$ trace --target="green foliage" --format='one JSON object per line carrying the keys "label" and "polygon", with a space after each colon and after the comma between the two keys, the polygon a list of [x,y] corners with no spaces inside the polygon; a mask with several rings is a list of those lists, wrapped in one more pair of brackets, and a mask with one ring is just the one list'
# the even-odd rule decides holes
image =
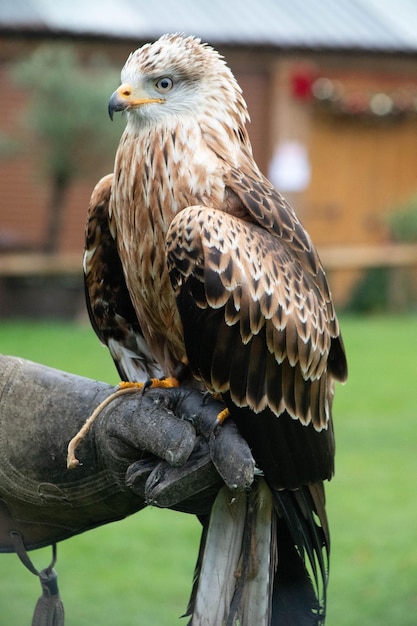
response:
{"label": "green foliage", "polygon": [[398,267],[377,267],[366,270],[354,288],[346,311],[353,313],[368,314],[392,312],[401,313],[411,312],[416,309],[417,301],[416,281],[414,275],[414,269]]}
{"label": "green foliage", "polygon": [[[357,313],[370,313],[394,311],[401,312],[412,311],[416,306],[417,297],[414,268],[372,267],[365,271],[353,290],[346,311]],[[412,244],[417,242],[417,194],[405,204],[389,212],[386,216],[386,221],[393,241],[405,244]]]}
{"label": "green foliage", "polygon": [[374,267],[364,271],[362,277],[355,285],[345,310],[346,312],[364,314],[387,313],[391,312],[404,313],[415,311],[417,304],[417,293],[414,269],[398,267]]}
{"label": "green foliage", "polygon": [[47,178],[50,188],[46,227],[42,244],[45,252],[56,252],[71,182],[78,177],[93,173],[98,177],[107,172],[108,164],[112,161],[123,126],[121,115],[113,125],[108,118],[106,106],[109,97],[119,83],[118,72],[104,59],[98,56],[82,59],[73,46],[56,43],[42,45],[35,50],[30,57],[15,62],[10,70],[13,78],[28,93],[28,105],[21,123],[25,131],[25,141],[32,141],[31,151],[36,155],[37,165]]}
{"label": "green foliage", "polygon": [[[417,610],[417,539],[415,478],[417,474],[417,457],[415,453],[417,433],[415,379],[417,346],[416,317],[344,317],[341,322],[349,363],[349,380],[345,386],[337,385],[334,410],[336,438],[336,475],[327,488],[328,511],[332,538],[328,626],[415,626]],[[177,513],[149,509],[123,521],[91,531],[60,545],[57,568],[68,626],[86,626],[95,622],[105,626],[136,626],[182,624],[177,618],[184,612],[190,590],[200,525],[192,517]],[[8,322],[0,324],[0,345],[2,352],[21,356],[112,383],[118,380],[110,359],[88,326]],[[2,621],[8,624],[28,624],[40,589],[37,580],[24,569],[15,555],[0,555],[0,601]],[[50,550],[32,552],[32,557],[39,568],[49,563]]]}
{"label": "green foliage", "polygon": [[404,205],[393,211],[388,214],[387,219],[392,236],[395,241],[406,243],[412,243],[417,242],[417,194]]}
{"label": "green foliage", "polygon": [[380,267],[370,268],[364,272],[363,276],[356,284],[352,292],[349,303],[347,306],[347,311],[357,313],[372,313],[388,311],[389,301],[388,293],[389,289],[389,268]]}
{"label": "green foliage", "polygon": [[29,103],[24,120],[26,128],[32,132],[42,163],[47,175],[53,178],[68,180],[84,174],[97,164],[109,150],[114,150],[121,131],[120,120],[112,125],[107,117],[106,104],[110,95],[119,83],[119,73],[105,59],[96,57],[83,61],[72,46],[55,43],[43,45],[36,49],[30,57],[17,61],[11,69],[12,76],[17,83],[26,90],[29,96]]}
{"label": "green foliage", "polygon": [[6,133],[0,131],[0,159],[9,158],[18,154],[20,150],[19,142],[14,138],[13,138]]}

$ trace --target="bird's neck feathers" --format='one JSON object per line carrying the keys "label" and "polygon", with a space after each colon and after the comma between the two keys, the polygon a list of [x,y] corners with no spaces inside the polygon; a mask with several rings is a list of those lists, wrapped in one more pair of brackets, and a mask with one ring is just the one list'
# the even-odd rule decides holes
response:
{"label": "bird's neck feathers", "polygon": [[242,161],[252,157],[252,147],[244,124],[246,113],[246,109],[234,114],[224,114],[213,107],[212,113],[205,112],[198,117],[185,114],[166,116],[155,119],[148,117],[130,116],[119,150],[120,153],[128,151],[130,155],[126,162],[130,162],[131,173],[135,179],[142,178],[144,188],[158,188],[163,195],[174,192],[172,180],[176,180],[175,191],[177,196],[174,200],[173,213],[191,204],[220,203],[224,193],[223,176],[231,166],[239,168]]}
{"label": "bird's neck feathers", "polygon": [[206,142],[202,140],[201,129],[196,124],[188,124],[184,120],[176,124],[161,123],[152,125],[144,124],[127,127],[120,143],[116,161],[116,172],[118,168],[118,163],[122,164],[123,176],[128,175],[130,183],[125,189],[140,192],[141,197],[136,196],[135,207],[151,207],[156,203],[163,207],[169,221],[177,211],[191,204],[202,202],[205,197],[213,195],[213,185],[218,186],[221,181],[216,181],[221,175],[218,158],[207,146]]}

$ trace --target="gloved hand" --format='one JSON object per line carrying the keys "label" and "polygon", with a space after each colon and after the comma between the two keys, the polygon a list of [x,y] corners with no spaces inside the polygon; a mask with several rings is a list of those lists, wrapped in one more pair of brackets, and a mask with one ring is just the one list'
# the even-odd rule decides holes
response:
{"label": "gloved hand", "polygon": [[81,465],[71,471],[66,468],[67,444],[97,405],[115,390],[110,385],[80,377],[17,358],[0,356],[0,551],[14,551],[10,531],[21,532],[26,549],[41,547],[102,524],[122,518],[141,509],[148,503],[201,515],[207,513],[217,492],[224,482],[231,488],[244,489],[253,481],[254,462],[247,444],[239,435],[233,422],[228,419],[221,428],[216,425],[216,417],[223,405],[198,391],[180,388],[164,390],[153,389],[117,398],[101,412],[77,450]]}

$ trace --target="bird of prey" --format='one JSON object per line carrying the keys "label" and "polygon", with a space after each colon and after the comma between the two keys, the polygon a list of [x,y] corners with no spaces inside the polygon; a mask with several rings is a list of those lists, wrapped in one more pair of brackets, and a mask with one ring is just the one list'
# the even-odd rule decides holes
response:
{"label": "bird of prey", "polygon": [[110,98],[109,113],[124,111],[127,123],[117,151],[113,174],[99,182],[93,193],[89,210],[85,263],[87,303],[94,328],[111,353],[122,379],[141,382],[151,377],[174,376],[183,384],[197,381],[201,388],[221,399],[252,450],[259,475],[245,494],[237,494],[224,488],[217,497],[204,529],[188,613],[192,626],[295,624],[324,624],[328,573],[329,538],[323,483],[334,472],[334,440],[331,411],[335,380],[346,381],[347,369],[344,348],[325,274],[312,241],[288,203],[261,173],[253,157],[247,130],[248,112],[239,85],[220,54],[193,36],[167,35],[131,53],[122,71],[122,84]]}

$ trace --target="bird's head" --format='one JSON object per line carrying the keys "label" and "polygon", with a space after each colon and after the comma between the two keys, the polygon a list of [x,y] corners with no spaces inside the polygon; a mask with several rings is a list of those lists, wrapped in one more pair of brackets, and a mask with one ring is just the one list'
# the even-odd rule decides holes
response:
{"label": "bird's head", "polygon": [[232,73],[218,52],[195,37],[174,34],[163,36],[154,43],[145,45],[130,55],[121,73],[122,84],[112,95],[109,102],[109,112],[111,119],[115,111],[127,111],[128,122],[142,125],[148,122],[155,123],[160,122],[169,124],[169,118],[176,122],[184,116],[191,116],[196,119],[209,115],[221,122],[223,118],[228,127],[233,124],[243,127],[248,117],[246,104],[242,96],[241,90]]}

